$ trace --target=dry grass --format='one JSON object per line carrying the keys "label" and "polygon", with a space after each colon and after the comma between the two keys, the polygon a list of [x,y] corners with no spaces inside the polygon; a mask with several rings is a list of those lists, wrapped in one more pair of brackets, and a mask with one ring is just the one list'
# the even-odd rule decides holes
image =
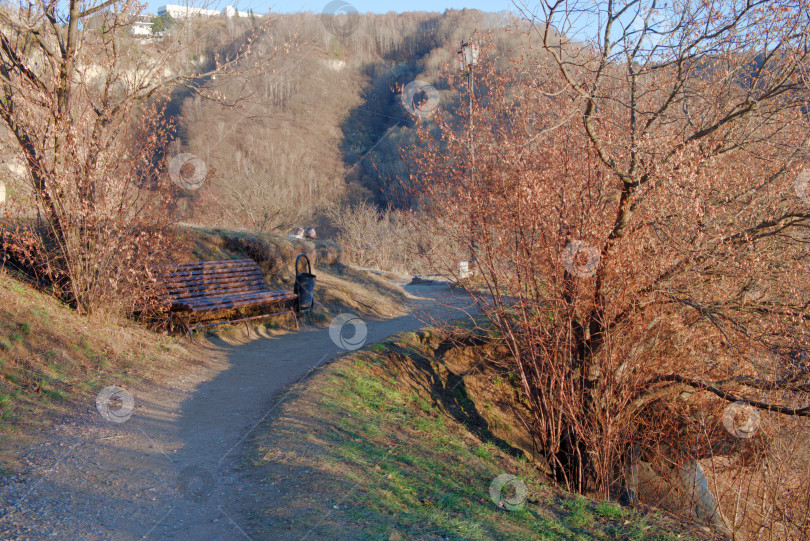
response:
{"label": "dry grass", "polygon": [[178,254],[178,262],[223,259],[242,257],[253,259],[267,276],[281,283],[290,282],[294,279],[295,258],[302,253],[307,255],[313,265],[338,265],[342,263],[342,250],[336,243],[326,240],[309,240],[293,238],[282,235],[267,233],[258,233],[246,230],[219,228],[181,227],[180,231],[188,240],[188,248],[185,252]]}
{"label": "dry grass", "polygon": [[73,406],[79,402],[92,403],[98,390],[114,381],[120,385],[133,384],[142,379],[160,380],[184,366],[198,362],[192,354],[194,346],[175,338],[155,334],[129,321],[108,316],[79,317],[73,310],[45,294],[40,293],[3,273],[0,277],[0,406],[0,426],[3,435],[0,444],[0,468],[14,467],[10,457],[14,448],[31,440],[35,428],[48,423],[60,414],[76,410]]}
{"label": "dry grass", "polygon": [[[38,292],[8,274],[0,274],[0,427],[0,468],[13,468],[13,450],[31,441],[37,427],[48,424],[61,414],[75,411],[76,403],[91,404],[99,390],[113,381],[124,386],[146,380],[159,381],[191,364],[198,364],[202,358],[195,345],[182,338],[161,335],[123,318],[102,313],[85,319],[47,294]],[[407,297],[402,289],[374,274],[342,265],[338,248],[333,243],[305,241],[272,235],[255,235],[247,232],[188,230],[190,249],[178,255],[178,261],[251,257],[258,259],[270,283],[277,288],[292,289],[294,274],[292,263],[298,253],[307,253],[312,261],[317,278],[316,309],[302,320],[323,326],[336,314],[349,311],[367,317],[394,317],[403,313]],[[292,321],[285,316],[258,321],[252,325],[259,335],[287,332]],[[242,324],[217,326],[214,331],[224,338],[245,332]]]}

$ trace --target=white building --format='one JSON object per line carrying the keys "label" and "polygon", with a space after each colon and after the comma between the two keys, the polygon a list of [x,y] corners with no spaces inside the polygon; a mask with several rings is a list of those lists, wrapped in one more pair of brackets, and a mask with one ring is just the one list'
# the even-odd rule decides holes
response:
{"label": "white building", "polygon": [[152,26],[151,17],[138,17],[130,26],[130,33],[135,36],[152,36]]}
{"label": "white building", "polygon": [[[221,11],[199,8],[188,6],[175,5],[169,4],[157,8],[157,12],[158,16],[164,16],[168,15],[176,19],[182,19],[194,16],[201,16],[208,17],[222,15],[229,17],[247,17],[251,15],[247,12],[238,10],[232,6],[227,6]],[[253,15],[257,17],[262,17],[259,15]]]}
{"label": "white building", "polygon": [[168,15],[176,19],[182,19],[197,15],[198,16],[215,16],[220,14],[219,11],[193,7],[189,6],[173,5],[169,4],[157,8],[157,15],[163,17]]}
{"label": "white building", "polygon": [[239,17],[248,17],[252,16],[257,17],[262,17],[262,15],[253,14],[252,12],[243,11],[239,11],[233,6],[227,6],[222,10],[222,14],[229,18],[234,16]]}

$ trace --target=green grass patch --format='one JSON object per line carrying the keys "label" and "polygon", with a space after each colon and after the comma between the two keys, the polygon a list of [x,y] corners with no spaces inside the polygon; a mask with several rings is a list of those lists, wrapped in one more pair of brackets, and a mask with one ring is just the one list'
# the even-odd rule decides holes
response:
{"label": "green grass patch", "polygon": [[4,286],[11,291],[20,295],[28,296],[29,290],[21,284],[15,281],[11,280],[7,280],[4,282]]}
{"label": "green grass patch", "polygon": [[617,519],[626,516],[627,511],[613,502],[603,501],[599,502],[593,512],[600,517]]}
{"label": "green grass patch", "polygon": [[476,451],[476,456],[484,460],[488,461],[492,459],[494,452],[495,448],[494,444],[488,442],[484,444],[480,445]]}
{"label": "green grass patch", "polygon": [[[284,421],[262,425],[254,443],[251,466],[266,470],[268,487],[282,479],[294,479],[297,489],[286,496],[274,491],[271,506],[257,510],[252,535],[258,538],[272,537],[276,527],[285,527],[313,538],[490,540],[629,539],[633,536],[668,535],[665,530],[650,525],[642,514],[610,503],[574,496],[548,485],[528,460],[504,453],[482,430],[422,398],[429,388],[415,389],[407,367],[393,365],[384,354],[394,350],[400,354],[414,345],[417,335],[411,332],[410,343],[386,342],[338,360],[312,379],[298,397],[282,406],[279,415]],[[525,499],[517,506],[498,505],[489,494],[494,479],[504,473],[516,476],[524,489]],[[472,410],[476,407],[474,398],[460,386],[450,389],[447,399]],[[506,485],[500,499],[511,502],[521,494],[513,485]],[[319,494],[308,501],[295,496],[312,492]],[[511,384],[505,377],[499,384]]]}

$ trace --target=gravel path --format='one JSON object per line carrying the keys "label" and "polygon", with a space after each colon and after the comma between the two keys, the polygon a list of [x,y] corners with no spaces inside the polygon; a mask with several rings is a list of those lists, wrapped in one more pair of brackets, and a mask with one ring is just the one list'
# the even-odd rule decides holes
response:
{"label": "gravel path", "polygon": [[[444,320],[462,317],[471,310],[469,299],[445,286],[433,284],[405,286],[415,300],[409,316],[377,321],[346,320],[342,334],[326,329],[309,328],[276,337],[255,339],[235,346],[216,341],[208,350],[204,365],[192,368],[165,385],[148,385],[116,394],[123,402],[101,400],[102,405],[110,403],[110,412],[105,419],[93,403],[46,430],[43,442],[27,450],[21,458],[24,474],[0,479],[0,539],[117,539],[178,539],[201,540],[250,539],[247,510],[258,489],[250,475],[239,471],[245,441],[253,429],[284,397],[284,388],[323,364],[362,343],[376,342],[396,333],[422,327],[427,317]],[[134,400],[131,417],[115,418],[128,412],[127,397]],[[361,340],[365,324],[368,336]]]}

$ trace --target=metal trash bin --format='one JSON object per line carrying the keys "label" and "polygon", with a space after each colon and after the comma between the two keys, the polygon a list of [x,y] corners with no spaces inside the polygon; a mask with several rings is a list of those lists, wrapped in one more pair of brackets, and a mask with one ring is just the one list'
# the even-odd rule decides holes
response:
{"label": "metal trash bin", "polygon": [[[296,301],[296,308],[299,313],[310,311],[313,307],[314,303],[314,291],[316,275],[311,273],[311,265],[308,257],[304,254],[300,254],[296,259],[295,267],[296,277],[294,287],[294,293],[299,296]],[[299,272],[299,263],[302,258],[306,260],[307,272]]]}

